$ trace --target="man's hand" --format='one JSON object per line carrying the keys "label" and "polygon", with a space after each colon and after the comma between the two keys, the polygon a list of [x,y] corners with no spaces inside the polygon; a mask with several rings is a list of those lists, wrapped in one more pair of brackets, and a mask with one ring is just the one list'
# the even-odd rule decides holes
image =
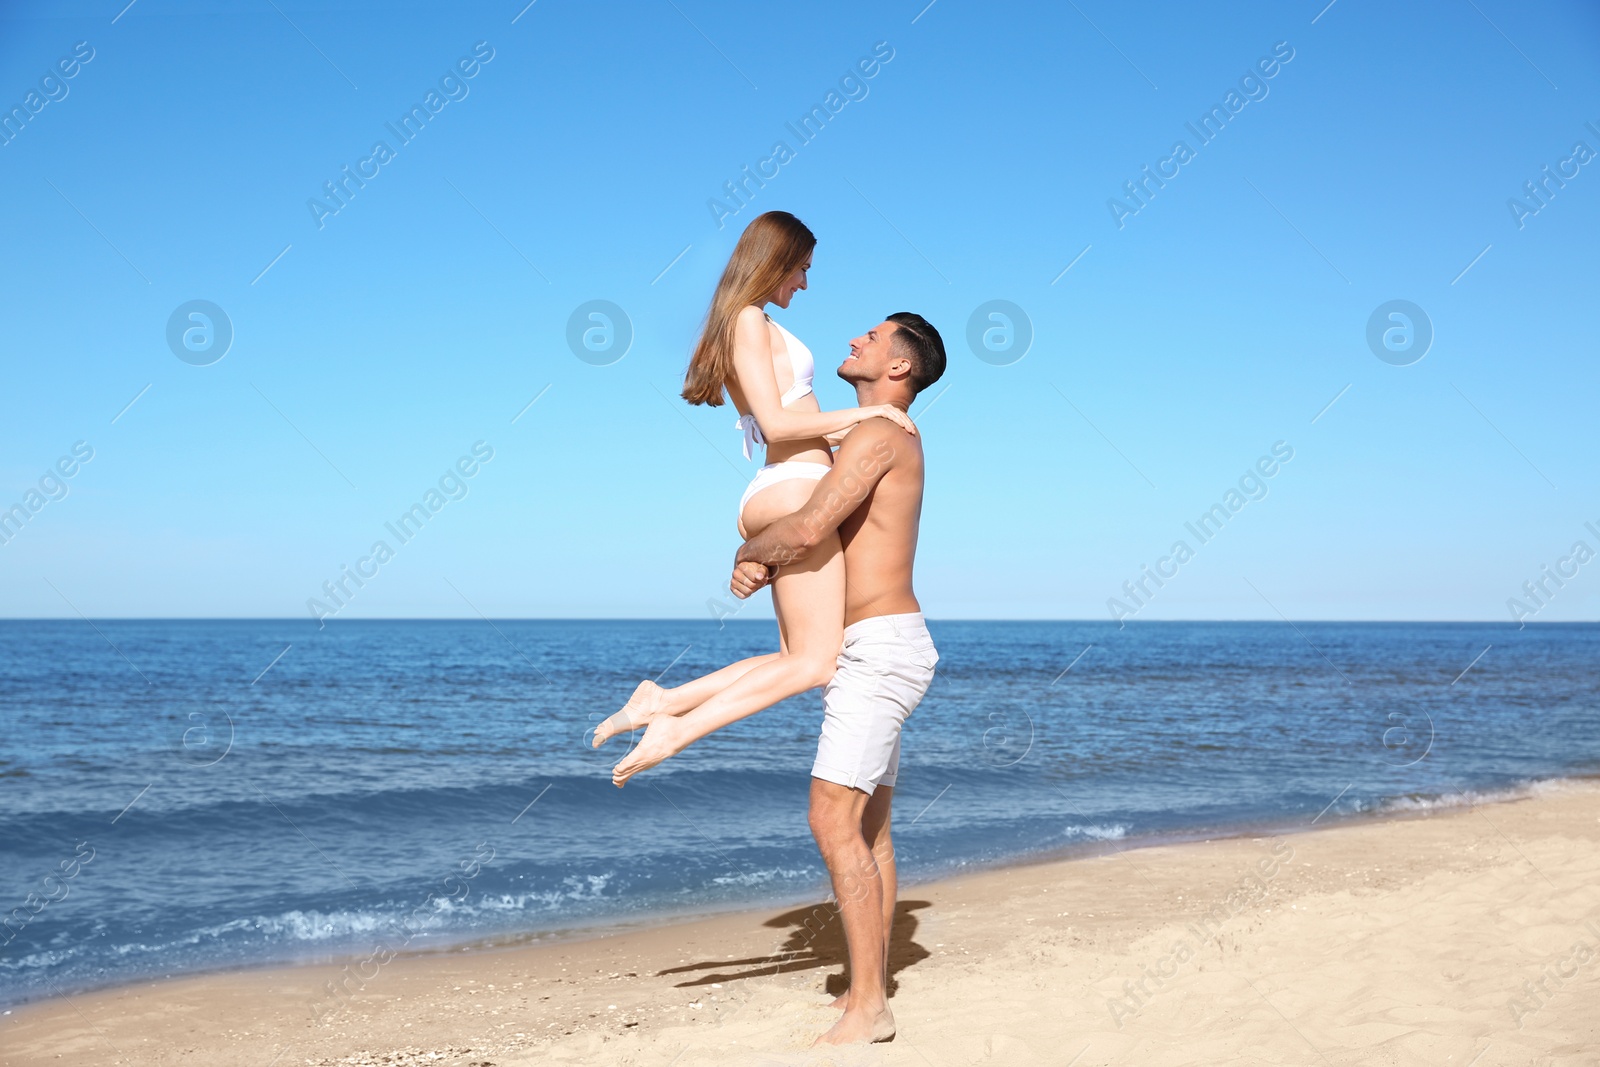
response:
{"label": "man's hand", "polygon": [[767,566],[753,561],[743,561],[736,564],[730,582],[730,591],[740,599],[746,599],[771,581],[771,576]]}
{"label": "man's hand", "polygon": [[[873,418],[861,423],[843,441],[829,471],[818,481],[809,500],[800,510],[769,523],[762,531],[745,542],[736,554],[736,563],[757,562],[772,568],[798,562],[833,533],[865,501],[896,461],[896,443],[905,440],[902,432],[887,419]],[[737,583],[729,586],[738,594]]]}

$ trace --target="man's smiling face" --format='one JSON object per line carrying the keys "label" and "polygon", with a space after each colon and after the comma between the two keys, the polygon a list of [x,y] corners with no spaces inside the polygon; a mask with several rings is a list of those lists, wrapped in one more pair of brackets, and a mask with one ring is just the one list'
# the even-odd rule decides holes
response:
{"label": "man's smiling face", "polygon": [[905,357],[896,353],[892,335],[900,328],[896,323],[884,321],[850,342],[850,353],[838,369],[837,375],[846,382],[875,381],[888,375],[895,360],[905,362]]}

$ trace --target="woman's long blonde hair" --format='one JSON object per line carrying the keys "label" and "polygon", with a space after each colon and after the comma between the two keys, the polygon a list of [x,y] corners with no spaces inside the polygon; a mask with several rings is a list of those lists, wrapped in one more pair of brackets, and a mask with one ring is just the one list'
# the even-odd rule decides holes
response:
{"label": "woman's long blonde hair", "polygon": [[817,239],[799,219],[786,211],[769,211],[754,218],[739,239],[714,292],[706,320],[687,371],[682,397],[691,404],[723,405],[725,384],[735,376],[733,360],[737,315],[745,306],[762,306],[774,294],[784,279],[811,256]]}

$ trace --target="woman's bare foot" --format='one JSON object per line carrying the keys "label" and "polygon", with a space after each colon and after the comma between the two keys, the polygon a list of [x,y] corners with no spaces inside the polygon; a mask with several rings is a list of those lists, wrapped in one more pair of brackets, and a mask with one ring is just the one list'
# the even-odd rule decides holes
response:
{"label": "woman's bare foot", "polygon": [[667,703],[665,691],[652,680],[640,681],[635,691],[623,708],[605,720],[595,729],[592,746],[597,748],[612,736],[646,727],[659,715],[663,713]]}
{"label": "woman's bare foot", "polygon": [[895,1037],[895,1024],[892,1015],[886,1005],[876,1012],[856,1011],[847,1008],[845,1013],[829,1031],[818,1038],[815,1044],[848,1044],[889,1042]]}
{"label": "woman's bare foot", "polygon": [[685,735],[686,727],[680,718],[662,715],[654,719],[632,751],[613,768],[613,783],[620,789],[631,776],[658,764],[682,750],[688,744]]}

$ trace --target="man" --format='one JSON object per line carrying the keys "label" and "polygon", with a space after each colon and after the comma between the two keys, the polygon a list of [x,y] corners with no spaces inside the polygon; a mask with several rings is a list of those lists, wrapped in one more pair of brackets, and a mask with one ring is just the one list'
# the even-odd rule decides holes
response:
{"label": "man", "polygon": [[[924,484],[922,440],[883,418],[862,422],[845,437],[830,469],[803,509],[773,523],[739,549],[730,588],[742,599],[766,584],[775,569],[799,559],[836,529],[843,545],[847,583],[844,641],[835,676],[824,689],[824,720],[811,782],[809,823],[831,877],[848,947],[850,990],[836,1003],[845,1013],[819,1043],[886,1041],[894,1036],[894,1021],[886,1001],[886,966],[897,885],[889,813],[899,764],[901,726],[930,686],[937,657],[911,584]],[[854,341],[838,375],[855,386],[859,405],[891,404],[907,410],[918,393],[938,380],[947,364],[942,338],[921,315],[898,313]]]}

